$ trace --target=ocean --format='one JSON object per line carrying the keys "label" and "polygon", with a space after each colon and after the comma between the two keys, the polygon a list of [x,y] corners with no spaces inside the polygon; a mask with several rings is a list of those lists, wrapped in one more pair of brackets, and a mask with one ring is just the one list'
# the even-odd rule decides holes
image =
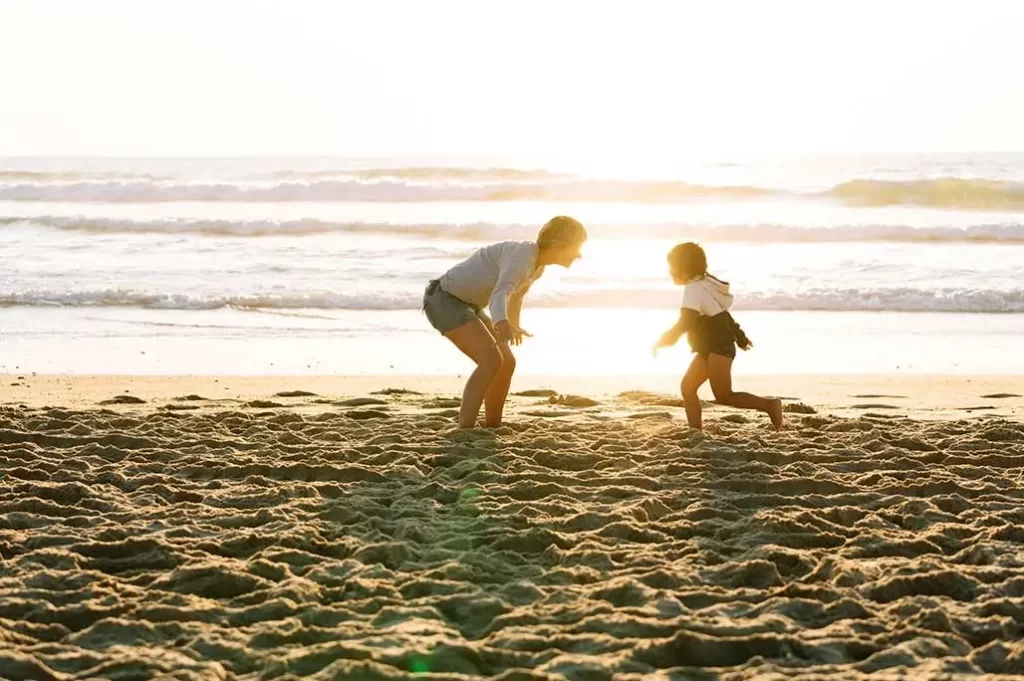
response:
{"label": "ocean", "polygon": [[536,335],[520,348],[519,372],[538,374],[621,375],[682,372],[688,355],[682,347],[654,360],[648,348],[676,316],[682,291],[669,280],[665,255],[674,243],[696,240],[706,248],[711,273],[733,283],[737,317],[757,346],[737,359],[736,373],[964,373],[1024,375],[1019,339],[1024,335],[1024,153],[808,157],[666,162],[654,169],[508,160],[320,158],[238,159],[0,158],[0,372],[111,374],[451,374],[469,370],[467,361],[432,330],[419,310],[425,283],[486,242],[532,238],[547,218],[566,213],[584,222],[591,235],[582,259],[570,269],[551,268],[527,296],[522,325]]}

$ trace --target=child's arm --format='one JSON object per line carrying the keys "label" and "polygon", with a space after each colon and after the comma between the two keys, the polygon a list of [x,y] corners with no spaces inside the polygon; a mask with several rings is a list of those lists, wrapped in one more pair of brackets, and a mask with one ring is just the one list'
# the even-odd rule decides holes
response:
{"label": "child's arm", "polygon": [[747,336],[736,320],[730,314],[729,318],[733,331],[736,344],[741,349],[745,351],[749,350],[753,347],[753,343]]}
{"label": "child's arm", "polygon": [[653,348],[654,355],[661,347],[668,347],[673,345],[685,334],[693,327],[698,314],[695,310],[685,308],[681,310],[679,318],[675,324],[659,338]]}

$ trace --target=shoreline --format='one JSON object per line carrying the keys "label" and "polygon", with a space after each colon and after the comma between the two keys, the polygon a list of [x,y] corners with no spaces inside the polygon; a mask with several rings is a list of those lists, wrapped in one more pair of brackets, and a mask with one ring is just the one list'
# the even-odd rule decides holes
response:
{"label": "shoreline", "polygon": [[[0,374],[0,405],[55,406],[83,409],[106,407],[131,408],[132,404],[100,405],[124,394],[144,401],[133,406],[148,407],[173,405],[180,398],[195,394],[205,399],[190,402],[201,408],[224,408],[254,400],[275,401],[283,408],[322,409],[338,399],[364,397],[385,389],[400,389],[457,399],[465,382],[465,375],[247,376],[187,375],[36,375],[28,374]],[[734,389],[783,398],[785,405],[800,403],[823,413],[850,418],[873,413],[917,419],[957,419],[990,416],[1024,421],[1024,377],[896,374],[863,375],[805,375],[734,376]],[[618,396],[629,391],[645,391],[666,398],[679,398],[677,376],[525,376],[514,378],[512,393],[549,388],[562,395],[584,396],[608,405],[618,401]],[[544,402],[536,397],[510,397],[509,414],[513,419],[518,408]],[[707,383],[700,392],[703,400],[714,400]],[[286,397],[279,394],[297,391],[311,394]],[[669,412],[678,418],[684,418],[681,408]]]}
{"label": "shoreline", "polygon": [[[454,346],[440,338],[419,310],[218,309],[198,310],[85,307],[24,308],[0,306],[0,374],[31,372],[58,375],[120,374],[124,375],[439,376],[463,375],[472,365]],[[897,375],[1020,376],[1024,382],[1024,355],[1014,351],[1024,333],[1024,314],[748,311],[737,317],[757,347],[736,357],[734,376],[804,375],[866,377]],[[516,348],[517,378],[605,374],[654,380],[667,376],[677,382],[692,359],[685,342],[651,357],[650,346],[677,317],[676,301],[666,309],[570,308],[529,307],[524,324],[536,337]],[[676,387],[670,380],[662,390],[675,393]]]}

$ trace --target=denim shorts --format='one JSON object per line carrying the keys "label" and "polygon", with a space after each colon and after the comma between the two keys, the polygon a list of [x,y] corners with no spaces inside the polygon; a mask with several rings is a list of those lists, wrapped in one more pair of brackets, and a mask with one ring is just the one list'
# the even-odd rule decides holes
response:
{"label": "denim shorts", "polygon": [[433,279],[426,288],[423,300],[423,309],[430,324],[442,334],[446,334],[475,319],[480,319],[488,328],[492,326],[490,317],[480,308],[464,301],[442,290],[439,281]]}

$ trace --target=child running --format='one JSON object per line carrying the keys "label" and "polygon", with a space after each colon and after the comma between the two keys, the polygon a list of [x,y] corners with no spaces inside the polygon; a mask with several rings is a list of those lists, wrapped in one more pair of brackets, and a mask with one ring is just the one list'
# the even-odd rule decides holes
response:
{"label": "child running", "polygon": [[[478,365],[464,387],[459,418],[459,428],[474,428],[482,401],[485,407],[484,427],[492,428],[502,425],[503,411],[516,363],[508,344],[519,345],[523,338],[532,335],[520,328],[520,314],[525,294],[548,265],[571,266],[580,256],[580,249],[588,235],[581,223],[570,217],[558,216],[547,222],[540,231],[536,241],[506,241],[484,247],[437,279],[430,281],[424,294],[423,307],[429,323]],[[490,317],[482,310],[489,306]]]}
{"label": "child running", "polygon": [[752,394],[733,391],[731,369],[737,346],[746,351],[754,346],[728,311],[734,299],[729,292],[729,284],[708,273],[706,256],[702,248],[694,243],[683,243],[674,247],[668,254],[669,270],[675,284],[684,286],[683,300],[679,319],[674,326],[662,335],[653,348],[655,356],[660,348],[673,345],[686,333],[692,350],[696,354],[681,382],[681,389],[689,427],[702,430],[702,409],[697,393],[700,386],[709,379],[714,396],[718,403],[733,407],[758,410],[768,414],[775,430],[782,430],[783,416],[781,400],[760,397]]}

